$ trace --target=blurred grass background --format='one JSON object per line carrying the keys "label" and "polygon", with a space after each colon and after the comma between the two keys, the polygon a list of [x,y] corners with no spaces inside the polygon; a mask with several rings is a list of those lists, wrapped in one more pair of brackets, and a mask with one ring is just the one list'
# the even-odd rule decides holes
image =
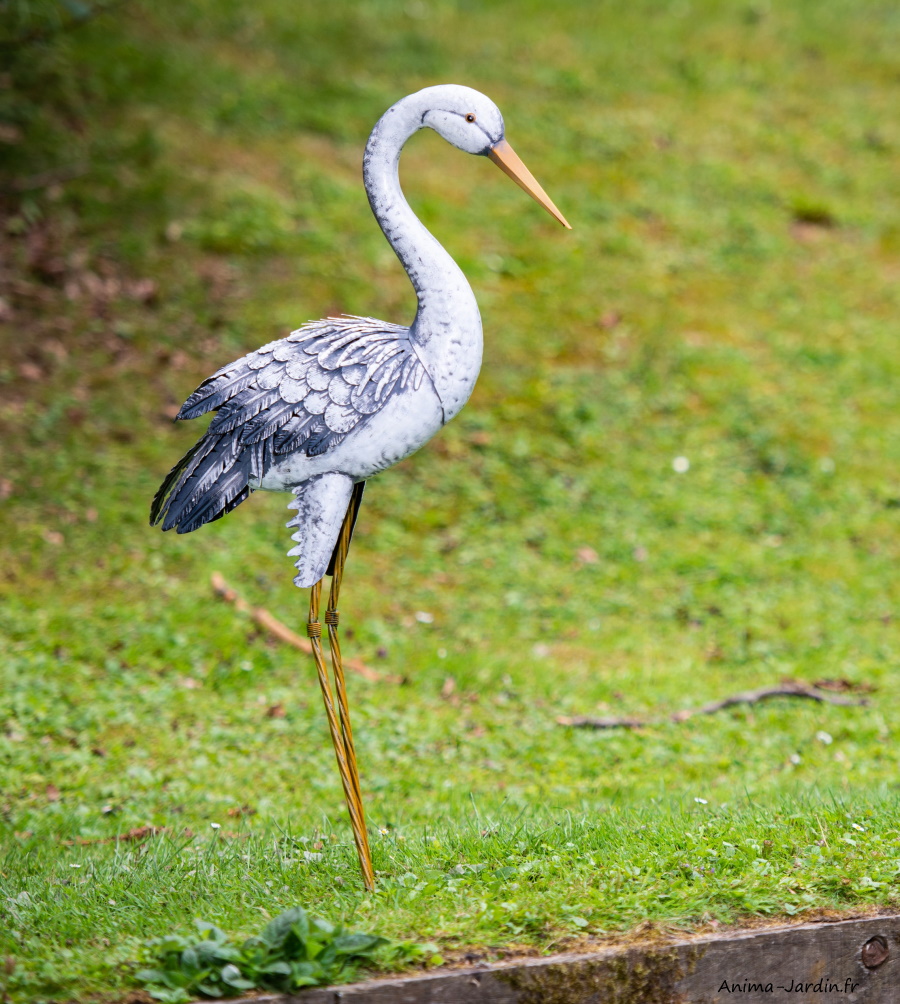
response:
{"label": "blurred grass background", "polygon": [[[246,932],[291,903],[396,937],[431,937],[445,948],[544,950],[625,930],[644,920],[691,927],[748,916],[896,906],[900,865],[897,787],[898,356],[900,11],[890,2],[494,2],[127,2],[110,8],[17,2],[0,7],[0,170],[3,182],[0,287],[0,675],[2,943],[8,994],[21,1001],[126,992],[139,939],[204,918]],[[209,589],[212,571],[295,628],[305,619],[305,598],[291,584],[285,498],[259,493],[227,519],[182,538],[148,529],[147,505],[160,479],[200,431],[170,423],[180,401],[214,368],[310,318],[343,311],[409,323],[415,306],[408,283],[368,211],[359,168],[365,136],[386,107],[407,92],[443,80],[478,87],[501,105],[511,142],[576,228],[566,233],[492,167],[422,133],[409,143],[401,169],[410,203],[466,270],[483,310],[485,369],[466,411],[424,450],[369,485],[342,596],[348,653],[407,680],[402,686],[352,679],[360,759],[381,884],[375,897],[362,895],[312,667],[302,654],[272,643]],[[579,733],[556,725],[558,714],[661,715],[787,676],[872,690],[868,709],[783,701],[633,732]],[[140,827],[166,828],[152,839],[113,841]]]}

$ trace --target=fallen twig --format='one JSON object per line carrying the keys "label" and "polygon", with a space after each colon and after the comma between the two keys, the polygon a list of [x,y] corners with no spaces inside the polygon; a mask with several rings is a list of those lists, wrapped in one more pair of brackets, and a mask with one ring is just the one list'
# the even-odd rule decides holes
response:
{"label": "fallen twig", "polygon": [[[229,586],[219,572],[212,572],[211,582],[214,592],[223,599],[233,604],[238,611],[248,614],[252,620],[275,638],[308,654],[312,654],[312,647],[309,641],[294,632],[263,607],[252,607]],[[344,667],[372,682],[391,683],[402,683],[403,677],[395,674],[383,674],[372,668],[358,658],[344,659]]]}
{"label": "fallen twig", "polygon": [[872,692],[877,688],[872,684],[865,681],[854,681],[844,678],[824,678],[814,681],[811,685],[816,689],[843,693],[847,692],[868,693]]}
{"label": "fallen twig", "polygon": [[717,701],[711,702],[696,709],[685,709],[670,715],[672,721],[679,722],[698,714],[709,714],[739,704],[751,704],[775,697],[800,697],[837,705],[859,706],[868,704],[867,698],[848,698],[824,691],[798,680],[784,679],[780,684],[742,692]]}
{"label": "fallen twig", "polygon": [[126,833],[104,838],[88,838],[78,837],[73,840],[62,840],[61,845],[66,846],[86,846],[100,844],[106,844],[122,842],[137,842],[144,843],[152,837],[170,832],[170,827],[157,827],[148,825],[134,828]]}
{"label": "fallen twig", "polygon": [[652,723],[641,719],[631,718],[603,718],[588,716],[559,716],[556,720],[559,725],[578,728],[590,728],[599,730],[619,728],[634,729],[640,728]]}
{"label": "fallen twig", "polygon": [[[752,704],[776,697],[799,697],[836,705],[851,706],[866,706],[869,699],[842,697],[798,680],[786,679],[779,684],[738,693],[693,709],[684,709],[667,716],[667,720],[678,723],[700,714],[710,714],[740,704]],[[602,718],[587,716],[559,716],[556,723],[567,727],[601,729],[625,728],[634,729],[656,724],[660,721],[625,717],[621,718]]]}

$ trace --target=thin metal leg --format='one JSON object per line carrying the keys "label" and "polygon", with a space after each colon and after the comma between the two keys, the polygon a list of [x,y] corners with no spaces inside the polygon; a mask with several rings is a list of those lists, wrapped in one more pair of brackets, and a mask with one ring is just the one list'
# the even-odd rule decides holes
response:
{"label": "thin metal leg", "polygon": [[[358,769],[353,739],[345,680],[338,635],[339,612],[337,607],[345,560],[348,552],[355,513],[354,504],[352,500],[342,527],[335,558],[335,566],[325,618],[329,639],[342,736],[354,791],[359,807],[360,819],[364,819]],[[363,827],[364,857],[370,861],[367,833]]]}
{"label": "thin metal leg", "polygon": [[337,696],[337,707],[333,697],[322,648],[319,615],[322,580],[312,587],[307,632],[310,638],[332,739],[352,826],[364,884],[368,891],[374,891],[374,877],[363,806],[338,635],[339,615],[337,605],[344,564],[349,546],[356,507],[352,501],[343,524],[335,556],[334,570],[325,621],[327,627]]}

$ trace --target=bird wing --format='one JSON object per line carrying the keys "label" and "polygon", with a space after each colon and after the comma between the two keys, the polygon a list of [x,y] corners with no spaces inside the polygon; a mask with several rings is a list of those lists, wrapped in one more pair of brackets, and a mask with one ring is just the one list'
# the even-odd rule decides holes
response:
{"label": "bird wing", "polygon": [[176,528],[179,533],[189,532],[230,512],[252,492],[251,482],[261,482],[269,468],[283,456],[297,452],[313,457],[325,454],[371,416],[381,410],[394,393],[409,386],[418,389],[426,372],[414,350],[408,328],[365,317],[346,316],[309,322],[285,338],[274,341],[220,369],[199,386],[178,412],[177,419],[193,419],[213,410],[216,414],[203,437],[172,469],[157,492],[151,507],[151,525],[163,520],[163,530]]}

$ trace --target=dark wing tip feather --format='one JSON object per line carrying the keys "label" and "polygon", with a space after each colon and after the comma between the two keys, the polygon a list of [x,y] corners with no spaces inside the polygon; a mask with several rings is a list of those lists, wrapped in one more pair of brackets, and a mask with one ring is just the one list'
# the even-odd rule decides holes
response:
{"label": "dark wing tip feather", "polygon": [[176,489],[182,473],[204,445],[202,438],[179,460],[166,476],[153,498],[150,511],[150,526],[157,525],[167,511],[172,494]]}
{"label": "dark wing tip feather", "polygon": [[217,378],[209,377],[201,383],[182,405],[176,416],[176,421],[186,420],[198,417],[209,409],[204,406],[208,400],[213,407],[212,401],[216,398],[214,385]]}
{"label": "dark wing tip feather", "polygon": [[162,528],[165,532],[174,528],[180,533],[188,532],[229,512],[249,496],[252,490],[249,485],[253,463],[252,450],[241,450],[234,437],[208,435],[201,438],[169,474],[155,497],[151,509],[151,526],[163,519]]}
{"label": "dark wing tip feather", "polygon": [[225,477],[218,480],[193,504],[177,515],[177,532],[180,534],[194,531],[204,524],[217,520],[233,509],[250,495],[247,465],[239,462]]}
{"label": "dark wing tip feather", "polygon": [[220,371],[202,382],[184,403],[176,416],[176,420],[187,420],[196,418],[212,410],[217,410],[252,383],[257,372],[247,366],[237,366],[243,360],[239,360],[224,371]]}

